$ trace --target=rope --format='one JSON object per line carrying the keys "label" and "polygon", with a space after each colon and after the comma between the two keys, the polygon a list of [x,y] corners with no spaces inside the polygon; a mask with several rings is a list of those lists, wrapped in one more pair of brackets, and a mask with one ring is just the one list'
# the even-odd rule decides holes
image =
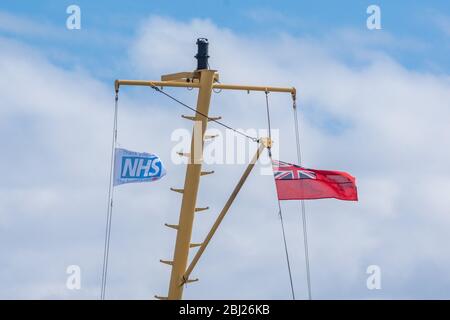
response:
{"label": "rope", "polygon": [[103,267],[102,273],[101,292],[101,300],[105,299],[106,292],[107,276],[109,256],[110,239],[111,231],[111,224],[113,208],[113,197],[114,193],[113,184],[114,166],[114,162],[115,149],[117,145],[117,126],[118,104],[118,91],[116,89],[115,100],[113,127],[112,145],[111,152],[110,169],[110,173],[108,191],[107,217],[106,221],[105,240],[104,244]]}
{"label": "rope", "polygon": [[[288,270],[292,299],[295,300],[295,295],[292,276],[290,261],[285,231],[280,200],[278,200],[278,206],[279,212],[278,210],[279,215],[282,232],[283,239],[286,258]],[[268,96],[269,92],[265,90],[266,106],[267,118],[268,124],[269,138],[271,141],[271,123],[269,107],[269,103]],[[271,163],[273,163],[272,158],[271,148],[269,146],[268,149],[269,157],[271,161]]]}
{"label": "rope", "polygon": [[279,214],[280,222],[282,230],[283,239],[285,252],[289,276],[292,299],[295,300],[295,295],[293,283],[292,274],[291,269],[289,256],[287,243],[286,238],[282,213],[280,201],[278,199]]}
{"label": "rope", "polygon": [[[307,231],[307,220],[305,202],[304,200],[301,200],[301,210],[303,233],[303,237],[305,257],[306,271],[307,282],[308,292],[308,299],[312,301],[311,284],[310,268],[309,253],[309,249]],[[300,142],[299,128],[295,96],[293,96],[293,103],[294,123],[296,139],[297,153],[298,160],[300,167],[302,164],[302,160]]]}
{"label": "rope", "polygon": [[162,90],[159,88],[151,84],[151,88],[160,93],[161,93],[179,104],[202,116],[206,118],[210,121],[214,122],[228,129],[253,141],[258,143],[259,139],[246,134],[236,129],[229,126],[224,123],[213,118],[209,117],[201,112],[198,111],[194,108],[184,103],[178,99]]}

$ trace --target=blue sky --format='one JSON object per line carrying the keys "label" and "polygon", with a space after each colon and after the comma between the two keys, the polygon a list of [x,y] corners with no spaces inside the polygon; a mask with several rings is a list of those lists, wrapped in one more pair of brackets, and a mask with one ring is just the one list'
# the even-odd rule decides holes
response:
{"label": "blue sky", "polygon": [[[60,31],[65,33],[63,38],[54,39],[43,36],[27,40],[40,46],[58,48],[71,56],[68,65],[74,62],[88,67],[92,70],[96,66],[107,68],[104,64],[113,63],[126,57],[127,39],[135,33],[143,19],[151,15],[170,17],[182,21],[188,21],[193,18],[208,19],[221,26],[243,34],[264,38],[268,43],[275,34],[286,32],[293,35],[317,37],[318,39],[336,30],[351,28],[360,29],[369,42],[374,33],[365,28],[366,18],[365,9],[371,4],[378,4],[382,10],[382,31],[378,31],[378,35],[388,33],[394,35],[403,41],[415,42],[417,46],[413,48],[406,48],[402,46],[386,46],[384,49],[408,67],[423,70],[431,67],[444,72],[449,70],[450,66],[447,57],[449,53],[448,36],[436,19],[448,20],[450,11],[449,1],[380,1],[350,1],[344,5],[328,1],[239,1],[227,0],[210,2],[197,0],[188,2],[182,1],[134,1],[124,6],[118,1],[61,1],[57,4],[53,1],[30,2],[6,0],[2,2],[1,8],[9,12],[33,19],[38,22],[51,25]],[[65,29],[65,10],[69,4],[78,4],[82,9],[82,31],[72,32]],[[94,32],[109,36],[105,42],[92,41],[87,35]]]}
{"label": "blue sky", "polygon": [[[15,170],[7,170],[0,184],[0,298],[97,299],[99,290],[112,114],[113,82],[116,78],[158,79],[161,74],[193,70],[196,37],[210,38],[210,66],[219,70],[222,82],[296,86],[299,93],[303,159],[309,167],[348,171],[357,177],[360,200],[357,204],[328,200],[307,202],[314,299],[449,298],[450,286],[448,240],[450,197],[450,152],[448,122],[450,115],[450,9],[449,1],[310,1],[131,1],[35,1],[31,2],[3,0],[0,5],[0,146],[17,157],[0,158],[0,167],[38,168],[19,175]],[[190,124],[180,118],[182,111],[171,102],[145,89],[124,88],[121,92],[119,143],[128,149],[158,153],[168,167],[168,176],[154,184],[122,186],[117,193],[112,239],[109,297],[149,299],[155,294],[165,295],[169,270],[157,260],[171,258],[175,234],[162,228],[164,223],[176,223],[180,198],[167,190],[181,185],[185,168],[170,161],[177,143],[171,138],[176,130],[190,130]],[[265,175],[254,172],[197,269],[200,282],[185,289],[186,298],[228,298],[289,299],[289,293],[273,181]],[[232,126],[265,129],[264,96],[224,92],[213,95],[212,112],[223,117]],[[193,240],[201,240],[244,168],[240,165],[206,165],[216,172],[214,179],[205,178],[198,201],[210,206],[212,214],[197,217]],[[306,299],[304,262],[297,203],[283,203],[297,296]],[[271,94],[273,127],[279,130],[279,159],[293,162],[296,158],[289,97]],[[71,291],[65,287],[67,265],[78,264],[83,271],[82,290]],[[379,265],[382,271],[382,290],[366,290],[367,265]],[[72,3],[81,7],[81,30],[66,30],[66,7]],[[366,9],[369,4],[380,5],[382,30],[368,31]],[[194,91],[170,90],[187,103],[195,104]]]}

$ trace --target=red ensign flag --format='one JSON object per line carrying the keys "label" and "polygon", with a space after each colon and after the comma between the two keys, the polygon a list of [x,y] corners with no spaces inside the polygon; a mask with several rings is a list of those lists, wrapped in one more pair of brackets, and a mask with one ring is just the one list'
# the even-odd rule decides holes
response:
{"label": "red ensign flag", "polygon": [[296,165],[274,160],[273,165],[274,176],[279,200],[298,200],[311,199],[334,198],[342,200],[357,201],[357,190],[354,177],[347,173],[338,171],[321,170],[307,169]]}

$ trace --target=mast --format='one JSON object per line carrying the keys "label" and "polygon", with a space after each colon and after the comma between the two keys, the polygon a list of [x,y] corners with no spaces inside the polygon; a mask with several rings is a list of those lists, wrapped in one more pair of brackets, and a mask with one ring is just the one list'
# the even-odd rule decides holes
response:
{"label": "mast", "polygon": [[[194,115],[183,115],[183,118],[194,121],[190,150],[190,153],[180,153],[180,155],[188,157],[188,161],[183,189],[177,189],[171,188],[171,190],[182,194],[182,201],[178,224],[165,224],[170,228],[175,229],[177,233],[174,251],[172,260],[159,260],[172,268],[167,297],[154,296],[160,299],[178,300],[182,298],[184,285],[198,280],[190,279],[190,275],[234,200],[264,148],[270,148],[272,141],[267,138],[261,138],[258,142],[258,150],[248,166],[205,239],[201,244],[191,243],[192,230],[196,212],[207,210],[209,207],[196,207],[199,185],[202,176],[213,173],[209,171],[202,171],[202,161],[205,133],[208,121],[220,119],[220,117],[210,117],[209,112],[212,90],[214,89],[291,93],[294,98],[296,94],[296,88],[273,87],[227,84],[218,83],[219,75],[216,70],[210,70],[208,60],[209,56],[208,49],[209,44],[207,39],[200,37],[197,41],[197,53],[195,57],[197,61],[197,69],[192,72],[182,72],[160,76],[162,81],[130,80],[115,80],[116,91],[122,86],[149,86],[153,88],[175,87],[196,88],[198,92],[196,111]],[[190,265],[188,266],[190,249],[200,247]]]}
{"label": "mast", "polygon": [[198,61],[198,67],[203,69],[197,69],[199,80],[199,87],[196,112],[192,119],[195,121],[191,140],[191,150],[189,155],[189,161],[186,172],[181,209],[180,213],[173,259],[171,275],[168,295],[168,299],[181,299],[184,287],[182,282],[188,282],[190,279],[182,279],[186,270],[191,244],[191,237],[193,224],[196,212],[205,210],[209,208],[197,208],[196,203],[201,173],[205,131],[208,123],[209,109],[214,78],[216,72],[213,70],[208,70],[208,42],[203,39],[197,40],[198,50],[196,57]]}

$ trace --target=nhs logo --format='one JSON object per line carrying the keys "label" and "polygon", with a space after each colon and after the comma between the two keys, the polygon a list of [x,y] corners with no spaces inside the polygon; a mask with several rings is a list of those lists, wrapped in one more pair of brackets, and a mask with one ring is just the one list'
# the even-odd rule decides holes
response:
{"label": "nhs logo", "polygon": [[114,186],[126,183],[141,182],[146,182],[158,180],[166,174],[166,171],[159,157],[153,154],[147,153],[141,153],[119,148],[115,148],[115,153]]}
{"label": "nhs logo", "polygon": [[122,159],[122,167],[121,178],[140,178],[153,177],[157,176],[161,170],[161,163],[157,157],[150,158],[140,157],[124,156]]}

